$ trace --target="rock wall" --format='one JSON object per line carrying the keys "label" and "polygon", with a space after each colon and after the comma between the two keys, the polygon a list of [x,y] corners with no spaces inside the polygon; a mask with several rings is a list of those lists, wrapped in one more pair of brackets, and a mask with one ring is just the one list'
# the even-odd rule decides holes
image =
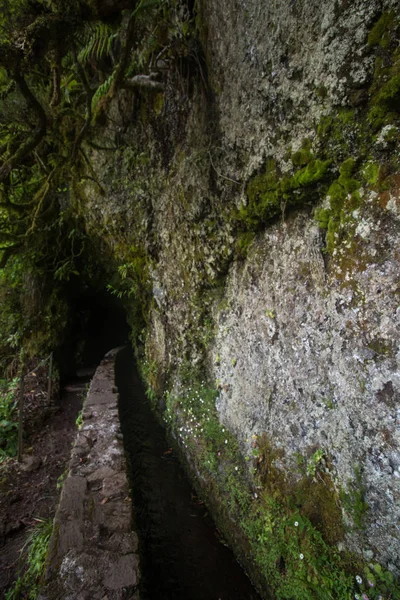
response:
{"label": "rock wall", "polygon": [[[360,271],[352,274],[351,286],[343,288],[335,273],[327,274],[320,250],[318,226],[302,215],[290,221],[284,230],[279,226],[272,227],[250,253],[246,265],[235,267],[229,275],[227,289],[228,307],[217,313],[218,328],[214,352],[218,359],[214,375],[223,383],[217,407],[222,421],[237,434],[247,452],[251,452],[251,437],[264,431],[285,454],[281,462],[286,470],[295,472],[299,453],[309,459],[320,449],[330,458],[330,472],[337,484],[347,490],[362,490],[365,509],[363,531],[346,533],[346,542],[355,552],[369,540],[364,557],[380,556],[394,568],[399,568],[398,558],[399,532],[393,526],[399,509],[400,473],[399,438],[399,378],[397,344],[399,325],[398,301],[392,291],[397,285],[399,263],[390,256],[378,264],[373,261]],[[363,297],[362,303],[355,301],[356,294]]]}
{"label": "rock wall", "polygon": [[83,600],[93,600],[139,598],[137,588],[140,577],[137,536],[132,530],[132,511],[118,413],[118,395],[114,379],[115,357],[118,351],[110,351],[94,374],[82,413],[82,424],[72,451],[68,474],[65,480],[51,538],[46,576],[46,583],[39,597],[43,600],[58,600],[71,598]]}
{"label": "rock wall", "polygon": [[[98,134],[97,147],[115,145],[114,153],[91,149],[92,165],[107,197],[103,199],[94,183],[84,183],[85,201],[78,207],[105,260],[112,261],[120,275],[112,283],[125,301],[140,349],[144,345],[144,371],[155,406],[164,416],[204,489],[210,489],[226,471],[221,465],[209,474],[198,445],[205,435],[202,427],[189,440],[188,391],[202,385],[219,389],[216,407],[219,427],[233,435],[248,466],[242,468],[255,505],[254,522],[266,511],[266,524],[273,518],[264,506],[281,492],[282,507],[293,496],[289,520],[298,522],[299,510],[339,551],[350,550],[362,560],[379,562],[399,573],[400,460],[399,411],[399,168],[399,3],[393,0],[291,1],[228,0],[222,3],[199,0],[194,19],[198,45],[191,50],[193,76],[189,82],[173,68],[165,76],[166,90],[162,98],[122,92],[113,105],[110,125]],[[299,500],[299,487],[323,483],[331,495],[331,521],[343,522],[332,536],[323,528],[329,511],[321,509],[322,499]],[[276,534],[272,525],[255,534],[238,514],[232,520],[254,537],[250,555],[262,565],[260,542]],[[271,563],[281,565],[281,578],[289,580],[290,551],[281,548]],[[222,484],[221,502],[239,501],[237,490]],[[222,463],[221,448],[208,448],[208,466]],[[281,598],[304,597],[284,589]],[[273,485],[282,476],[290,489]],[[314,565],[308,574],[311,582],[320,567]]]}

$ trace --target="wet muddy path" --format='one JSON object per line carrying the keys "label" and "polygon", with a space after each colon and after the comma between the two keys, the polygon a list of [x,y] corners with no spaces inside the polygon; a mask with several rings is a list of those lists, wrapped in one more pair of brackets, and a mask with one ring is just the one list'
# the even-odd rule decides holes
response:
{"label": "wet muddy path", "polygon": [[72,446],[77,430],[76,421],[93,369],[88,369],[72,380],[63,389],[50,414],[44,414],[42,422],[36,425],[36,430],[25,442],[23,463],[19,464],[15,458],[0,465],[0,599],[5,597],[6,590],[10,588],[17,577],[19,571],[24,569],[25,557],[21,552],[32,528],[41,520],[53,519],[55,513],[60,491],[60,477],[64,473],[69,461]]}
{"label": "wet muddy path", "polygon": [[158,423],[151,411],[138,374],[134,367],[134,358],[128,349],[119,354],[116,367],[116,380],[120,394],[120,414],[125,446],[131,462],[133,495],[136,524],[141,546],[142,584],[141,597],[145,600],[259,600],[259,596],[228,548],[224,546],[206,508],[195,495],[177,458],[168,446],[164,430]]}

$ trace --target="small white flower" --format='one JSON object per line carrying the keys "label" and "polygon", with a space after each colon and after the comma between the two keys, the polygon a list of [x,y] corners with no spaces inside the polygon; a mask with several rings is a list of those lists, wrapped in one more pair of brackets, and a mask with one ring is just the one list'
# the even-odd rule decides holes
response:
{"label": "small white flower", "polygon": [[295,521],[294,524],[295,527],[298,527],[299,524],[298,521]]}
{"label": "small white flower", "polygon": [[357,574],[355,578],[357,580],[355,581],[359,584],[362,584],[362,578],[358,575]]}
{"label": "small white flower", "polygon": [[226,440],[225,438],[225,444],[229,443],[228,442],[227,438]]}
{"label": "small white flower", "polygon": [[235,470],[236,471],[238,471],[238,467],[236,465]]}
{"label": "small white flower", "polygon": [[299,556],[300,560],[303,560],[304,559],[304,555],[301,553]]}

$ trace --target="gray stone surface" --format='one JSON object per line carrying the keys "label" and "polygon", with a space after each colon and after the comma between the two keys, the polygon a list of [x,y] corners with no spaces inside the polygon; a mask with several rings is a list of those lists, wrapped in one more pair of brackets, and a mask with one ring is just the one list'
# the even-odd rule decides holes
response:
{"label": "gray stone surface", "polygon": [[110,351],[94,374],[83,409],[83,424],[77,435],[69,466],[69,473],[64,484],[51,538],[46,581],[40,596],[41,600],[126,600],[130,598],[139,599],[138,584],[140,576],[137,534],[132,531],[131,504],[121,437],[116,437],[120,432],[114,372],[116,351]]}
{"label": "gray stone surface", "polygon": [[[87,181],[84,211],[88,233],[99,237],[116,264],[128,264],[131,259],[125,248],[142,248],[146,258],[154,301],[144,338],[153,391],[161,395],[166,372],[172,393],[181,391],[180,367],[196,369],[199,364],[208,364],[209,382],[219,382],[222,391],[218,403],[219,418],[239,439],[244,455],[249,456],[251,435],[264,433],[285,453],[279,465],[288,475],[296,477],[296,454],[308,457],[321,448],[329,458],[336,491],[365,496],[364,530],[356,527],[350,509],[342,507],[348,533],[343,545],[370,560],[378,561],[400,573],[400,361],[399,342],[400,202],[398,179],[386,196],[360,186],[360,207],[347,216],[343,237],[336,233],[334,254],[324,254],[324,234],[317,226],[312,208],[329,207],[329,198],[322,193],[292,214],[285,213],[256,234],[247,258],[235,256],[235,209],[247,203],[246,189],[250,179],[265,169],[266,159],[273,156],[282,175],[293,173],[292,155],[307,137],[317,158],[323,147],[317,130],[323,116],[337,116],[341,110],[355,109],[354,118],[358,119],[357,93],[370,97],[375,61],[381,50],[368,44],[368,33],[384,11],[399,11],[399,0],[302,0],[261,2],[257,0],[200,0],[196,3],[213,102],[206,103],[204,90],[191,98],[186,121],[182,116],[179,93],[173,80],[164,98],[163,139],[157,139],[158,126],[141,123],[131,97],[121,94],[114,106],[113,118],[123,132],[124,147],[113,154],[91,151],[96,176],[106,191],[106,200],[99,194],[97,185]],[[386,125],[362,152],[350,140],[344,149],[331,146],[336,172],[342,159],[370,156],[384,166],[399,148],[388,146]],[[110,139],[120,146],[112,125],[101,133],[100,145],[107,146]],[[170,157],[160,156],[159,148],[170,150]]]}
{"label": "gray stone surface", "polygon": [[[221,385],[218,407],[222,422],[238,435],[244,454],[251,456],[252,435],[267,433],[270,440],[285,453],[280,465],[288,473],[295,474],[298,454],[309,457],[320,447],[331,460],[331,474],[339,489],[350,490],[364,486],[367,509],[364,531],[347,533],[347,544],[357,553],[362,546],[400,570],[399,531],[395,525],[399,519],[400,478],[396,474],[400,464],[400,416],[399,409],[400,385],[398,343],[400,336],[400,317],[397,298],[391,292],[400,271],[400,263],[389,256],[381,263],[371,262],[365,271],[352,273],[352,286],[344,288],[334,269],[328,274],[325,270],[323,256],[319,250],[317,226],[302,215],[289,222],[283,233],[281,226],[272,227],[252,250],[245,266],[236,265],[229,275],[226,297],[228,301],[227,309],[215,313],[218,325],[213,355],[220,357],[213,370]],[[380,235],[395,245],[397,241],[391,230],[391,220],[380,224]],[[384,339],[390,351],[379,357],[373,348],[375,339]]]}

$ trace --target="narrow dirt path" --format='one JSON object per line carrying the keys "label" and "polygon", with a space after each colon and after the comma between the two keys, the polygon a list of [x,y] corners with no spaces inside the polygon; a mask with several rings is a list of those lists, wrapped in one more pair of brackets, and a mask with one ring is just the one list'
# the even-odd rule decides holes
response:
{"label": "narrow dirt path", "polygon": [[19,566],[20,552],[32,526],[36,523],[35,519],[46,519],[54,517],[59,494],[57,482],[64,472],[70,457],[71,448],[76,432],[76,420],[82,405],[82,396],[85,392],[88,375],[84,372],[82,377],[68,385],[62,392],[52,415],[45,419],[26,445],[23,463],[19,464],[16,460],[0,466],[0,599],[4,597],[7,590],[16,578]]}

